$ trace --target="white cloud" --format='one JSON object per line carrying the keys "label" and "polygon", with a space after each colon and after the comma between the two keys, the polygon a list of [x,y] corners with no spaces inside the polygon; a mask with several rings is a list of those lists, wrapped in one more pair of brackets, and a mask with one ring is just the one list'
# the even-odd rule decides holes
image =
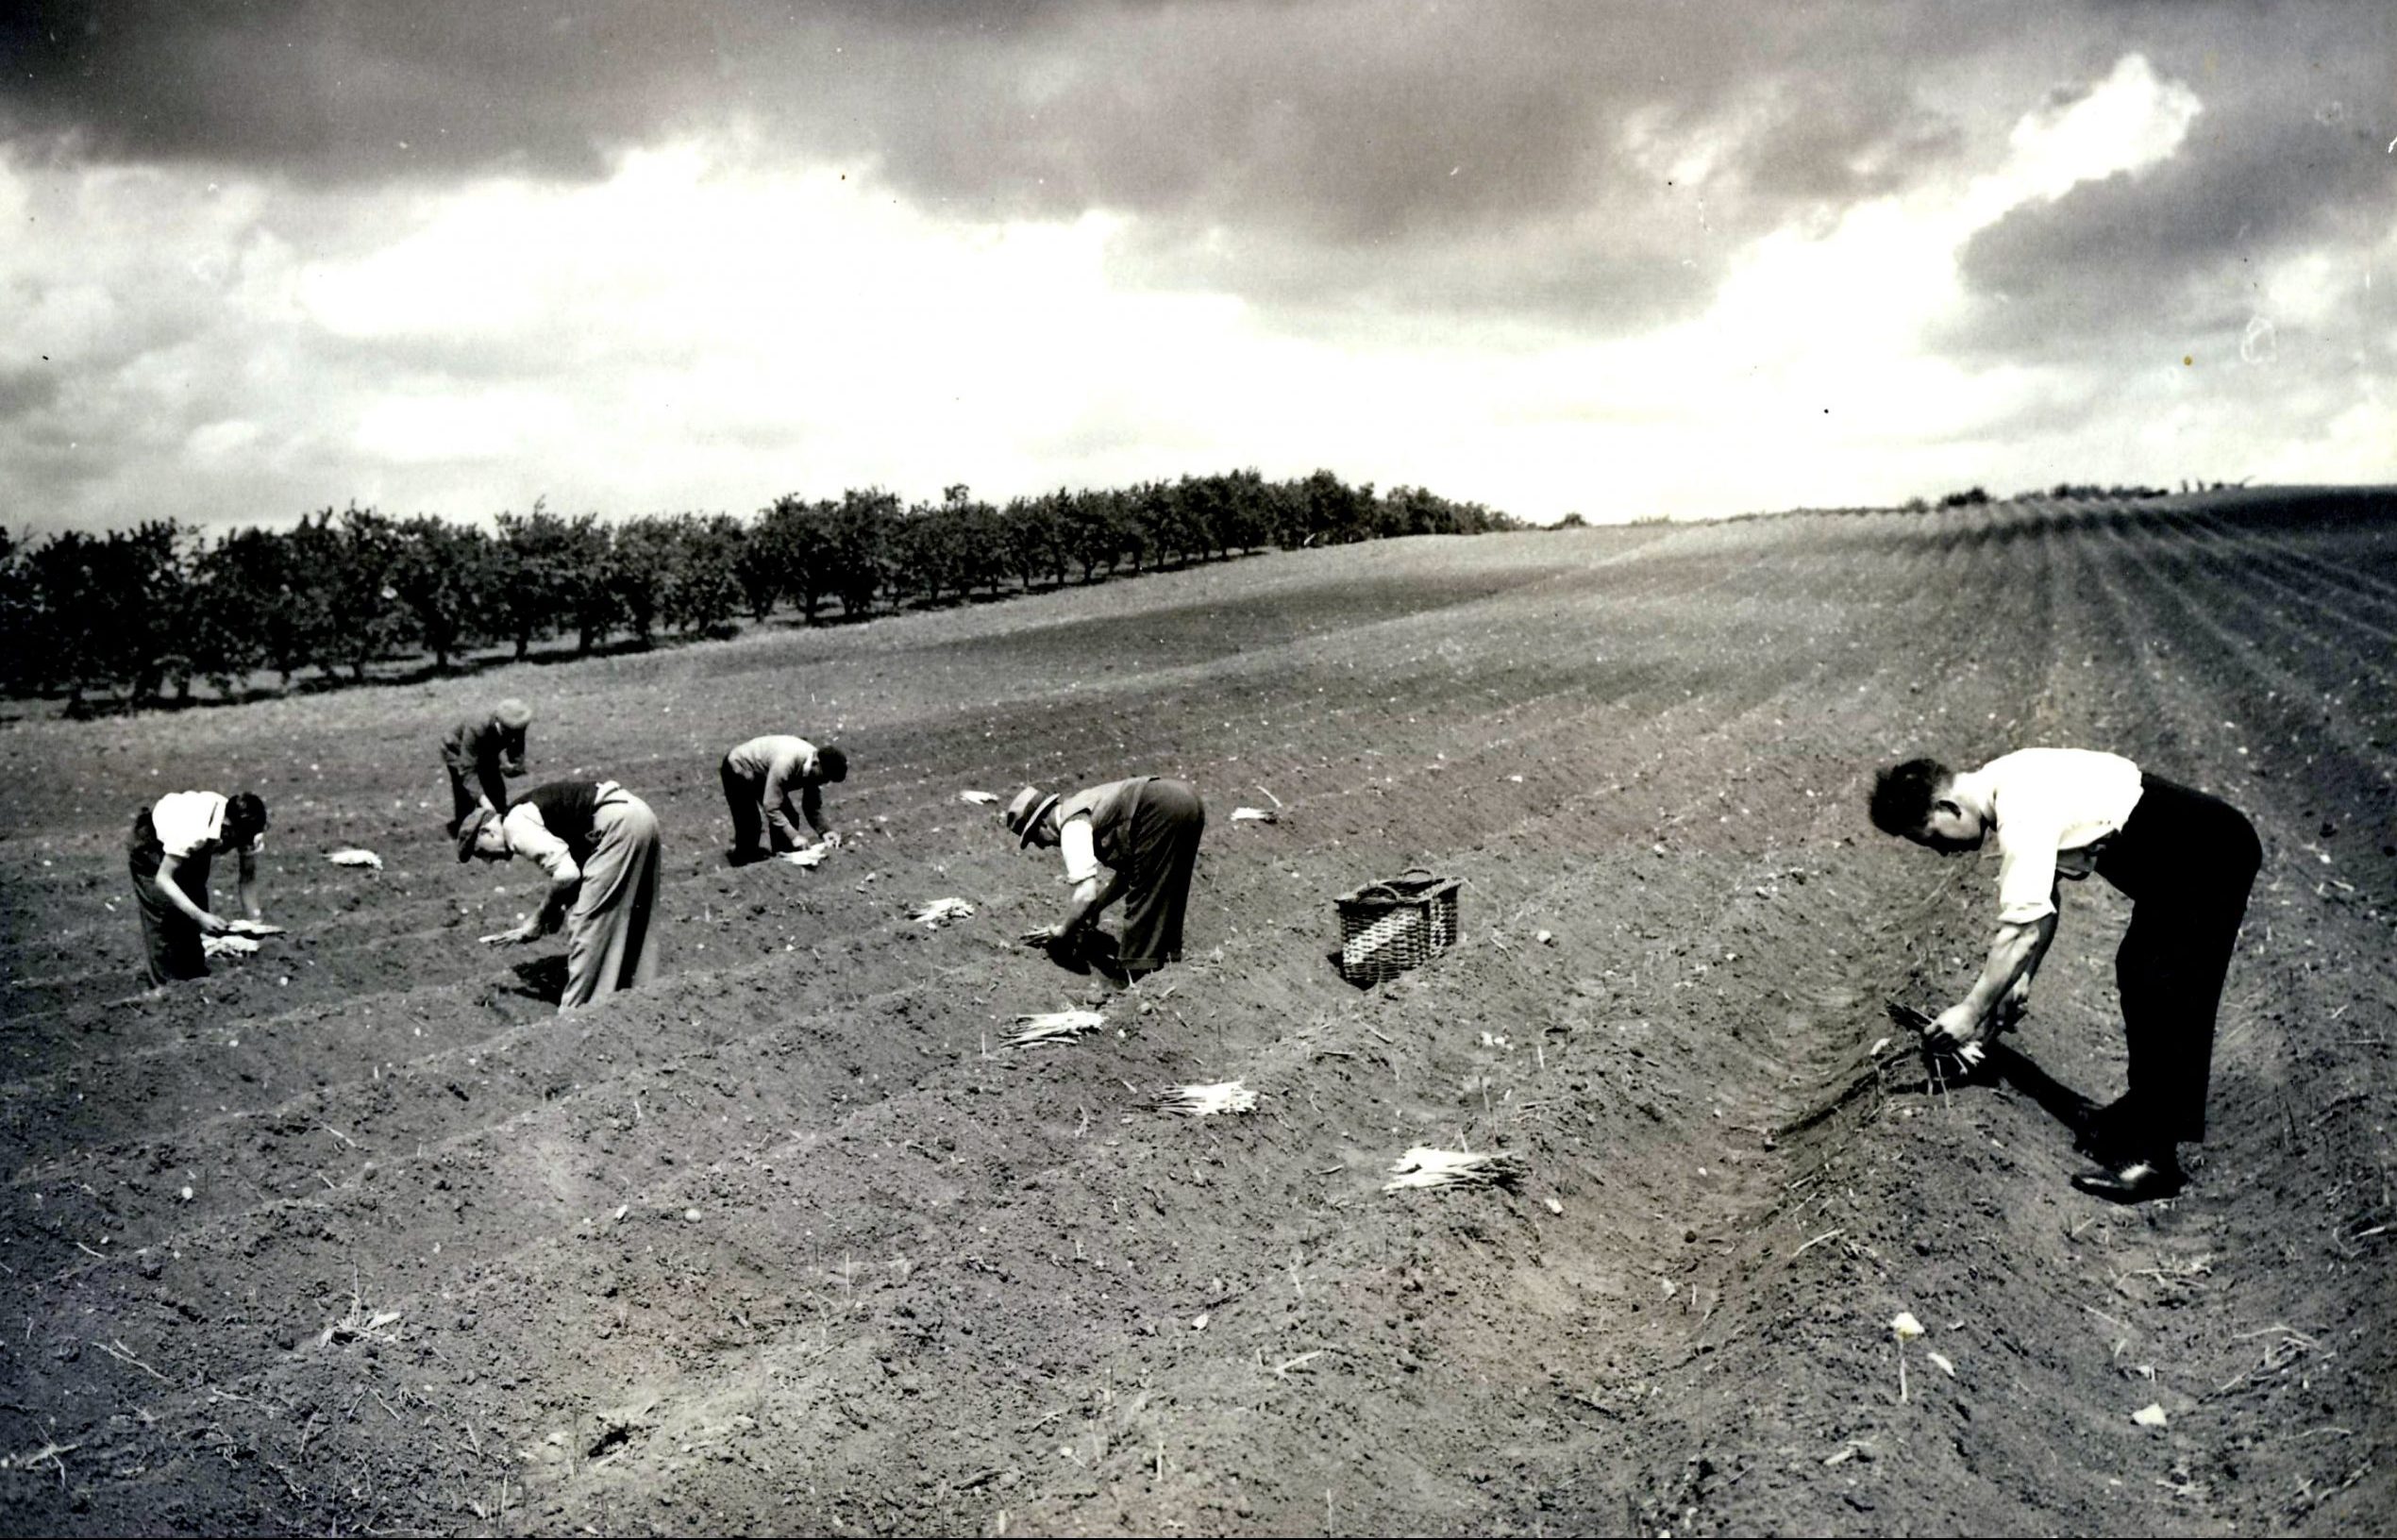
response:
{"label": "white cloud", "polygon": [[[1955,266],[1965,241],[2011,209],[2183,154],[2202,103],[2135,54],[2078,92],[2030,105],[1946,172],[1748,242],[1702,315],[1635,337],[1597,342],[1555,317],[1388,316],[1334,338],[1220,293],[1156,291],[1129,214],[995,224],[894,196],[870,162],[792,164],[760,137],[698,139],[631,153],[590,184],[501,176],[406,190],[312,192],[197,168],[109,171],[0,161],[0,210],[35,237],[0,250],[0,291],[30,295],[24,321],[0,336],[0,365],[54,359],[59,400],[0,428],[0,480],[63,523],[123,524],[128,508],[204,521],[272,520],[350,499],[472,518],[545,494],[563,510],[753,509],[786,490],[819,495],[875,482],[915,496],[963,479],[989,496],[1256,464],[1276,477],[1328,465],[1357,480],[1409,481],[1537,517],[1726,512],[1802,503],[1892,500],[1954,486],[2238,473],[2255,463],[2320,477],[2397,475],[2371,371],[2393,350],[2363,297],[2367,253],[2306,252],[2257,273],[2241,307],[2272,327],[2271,362],[2238,363],[2238,334],[2220,339],[2227,368],[2315,389],[2252,390],[2147,360],[2100,395],[2111,360],[2075,369],[1953,363],[1929,341],[1969,303]],[[1678,142],[1645,119],[1626,141],[1655,166],[1708,176],[1750,124],[1717,125]]]}
{"label": "white cloud", "polygon": [[2036,198],[2053,201],[2081,184],[2121,173],[2136,173],[2168,159],[2181,147],[2203,105],[2187,84],[2159,77],[2146,57],[2135,53],[2123,57],[2104,81],[2023,115],[2011,131],[2007,161],[1974,186],[1967,206],[1981,225],[1992,222],[2008,209]]}

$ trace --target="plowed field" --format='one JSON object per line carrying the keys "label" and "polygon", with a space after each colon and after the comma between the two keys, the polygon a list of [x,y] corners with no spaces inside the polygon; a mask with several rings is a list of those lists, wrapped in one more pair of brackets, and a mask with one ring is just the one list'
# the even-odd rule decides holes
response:
{"label": "plowed field", "polygon": [[[2387,496],[2251,494],[1782,518],[1302,551],[945,613],[555,667],[112,722],[20,721],[2,730],[0,1518],[10,1532],[2149,1532],[2383,1533],[2397,1517],[2397,1220],[2389,1125],[2397,1098],[2397,510]],[[2058,1096],[2121,1089],[2110,960],[2128,905],[2101,882],[2078,884],[2004,1081],[1943,1089],[1870,1070],[1888,999],[1936,1009],[1971,976],[1993,912],[1994,858],[1943,862],[1871,831],[1862,803],[1875,764],[1924,749],[1965,763],[2034,742],[2114,748],[2248,810],[2268,852],[2226,999],[2208,1139],[2183,1198],[2126,1211],[2074,1193]],[[663,979],[571,1018],[551,1010],[560,944],[503,954],[475,944],[538,901],[537,868],[459,866],[440,833],[439,730],[503,693],[534,702],[533,775],[616,778],[656,808],[665,831]],[[1109,1026],[1079,1043],[1007,1048],[1013,1019],[1095,996],[1012,939],[1062,903],[1054,855],[1020,851],[960,791],[1069,786],[1143,771],[1189,777],[1210,804],[1186,962],[1101,1003]],[[183,786],[259,790],[272,806],[265,906],[292,933],[200,984],[142,996],[121,841],[136,807]],[[859,838],[819,869],[726,866],[717,756],[765,729],[839,740],[854,765],[829,812]],[[1416,864],[1463,878],[1464,940],[1424,969],[1362,993],[1330,968],[1334,893]],[[1385,1169],[1413,1144],[1513,1150],[1531,1171],[1517,1189],[1383,1193]],[[1148,1109],[1165,1087],[1239,1078],[1263,1096],[1251,1114],[1186,1120]],[[947,896],[978,912],[934,932],[908,911]],[[1903,1363],[1887,1324],[1905,1310],[1926,1326]],[[327,864],[341,845],[379,851],[379,873]]]}

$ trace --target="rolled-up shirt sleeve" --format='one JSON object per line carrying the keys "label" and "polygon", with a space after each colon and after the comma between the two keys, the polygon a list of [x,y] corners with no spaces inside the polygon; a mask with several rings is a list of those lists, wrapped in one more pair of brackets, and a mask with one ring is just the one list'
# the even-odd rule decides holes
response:
{"label": "rolled-up shirt sleeve", "polygon": [[506,828],[510,849],[541,864],[554,884],[578,881],[581,874],[566,842],[547,829],[531,804],[519,803],[506,816]]}
{"label": "rolled-up shirt sleeve", "polygon": [[2056,912],[2053,896],[2057,876],[2057,833],[2053,829],[2041,829],[2001,840],[2002,856],[1999,881],[2000,923],[2029,926]]}
{"label": "rolled-up shirt sleeve", "polygon": [[1064,859],[1066,879],[1076,884],[1097,878],[1101,870],[1096,852],[1093,828],[1088,818],[1077,817],[1066,821],[1060,829],[1060,848]]}

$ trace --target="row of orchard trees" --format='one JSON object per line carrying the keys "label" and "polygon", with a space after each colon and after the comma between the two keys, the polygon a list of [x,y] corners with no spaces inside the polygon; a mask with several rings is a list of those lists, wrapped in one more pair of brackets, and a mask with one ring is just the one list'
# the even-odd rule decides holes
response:
{"label": "row of orchard trees", "polygon": [[747,521],[725,514],[654,515],[604,523],[595,514],[501,513],[491,529],[428,516],[399,519],[359,508],[309,513],[289,529],[243,528],[213,540],[167,520],[96,536],[72,531],[23,545],[0,529],[0,670],[13,694],[65,693],[75,704],[104,693],[134,705],[190,695],[198,680],[227,693],[256,674],[361,678],[377,661],[420,655],[444,671],[461,654],[497,644],[523,659],[536,642],[565,636],[583,653],[622,636],[646,646],[662,633],[721,634],[743,612],[758,620],[787,605],[810,623],[1199,561],[1256,549],[1427,533],[1476,533],[1514,527],[1504,515],[1411,488],[1349,487],[1329,471],[1277,484],[1251,471],[1104,491],[1064,491],[992,505],[953,485],[937,502],[905,505],[886,491],[851,491],[835,500],[783,496]]}

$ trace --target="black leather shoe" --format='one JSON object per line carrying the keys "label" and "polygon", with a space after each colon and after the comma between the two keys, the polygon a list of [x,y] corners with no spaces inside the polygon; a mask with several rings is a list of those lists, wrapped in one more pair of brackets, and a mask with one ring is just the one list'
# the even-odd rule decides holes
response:
{"label": "black leather shoe", "polygon": [[2135,1160],[2117,1167],[2103,1167],[2077,1174],[2070,1179],[2074,1188],[2104,1199],[2122,1204],[2133,1204],[2171,1197],[2179,1193],[2185,1184],[2185,1176],[2174,1162],[2168,1160]]}

